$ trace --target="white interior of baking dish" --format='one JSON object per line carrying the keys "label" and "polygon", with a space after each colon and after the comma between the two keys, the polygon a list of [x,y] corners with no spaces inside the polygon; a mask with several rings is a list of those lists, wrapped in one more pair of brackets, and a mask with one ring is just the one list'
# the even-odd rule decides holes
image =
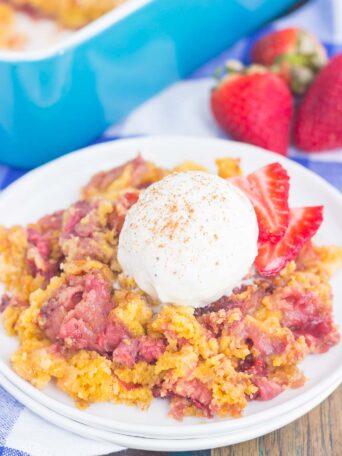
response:
{"label": "white interior of baking dish", "polygon": [[18,30],[30,35],[30,43],[27,50],[20,51],[6,50],[0,50],[0,61],[21,61],[42,60],[64,52],[68,48],[76,46],[90,39],[144,6],[153,0],[127,0],[125,2],[103,16],[80,29],[75,31],[62,29],[53,21],[48,19],[31,19],[24,13],[18,13],[16,17],[16,23]]}

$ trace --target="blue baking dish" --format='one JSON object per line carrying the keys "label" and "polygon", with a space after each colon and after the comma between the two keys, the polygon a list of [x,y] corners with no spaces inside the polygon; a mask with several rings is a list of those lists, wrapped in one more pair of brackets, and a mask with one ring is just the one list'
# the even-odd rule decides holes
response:
{"label": "blue baking dish", "polygon": [[176,80],[185,76],[238,39],[294,4],[297,0],[128,0],[124,4],[76,33],[59,45],[46,50],[17,53],[4,51],[0,53],[0,162],[24,168],[36,166],[74,149],[84,146],[93,140],[109,125],[119,120],[136,106]]}

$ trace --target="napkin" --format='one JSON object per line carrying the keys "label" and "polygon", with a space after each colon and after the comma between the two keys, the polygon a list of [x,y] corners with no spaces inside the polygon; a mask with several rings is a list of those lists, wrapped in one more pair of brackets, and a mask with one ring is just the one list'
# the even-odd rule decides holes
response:
{"label": "napkin", "polygon": [[65,431],[46,421],[30,411],[11,396],[0,385],[0,456],[9,456],[88,456],[103,455],[122,450],[122,448],[110,443],[99,442],[80,437],[70,432]]}
{"label": "napkin", "polygon": [[[139,107],[120,123],[107,130],[98,142],[139,135],[185,135],[223,137],[213,121],[208,106],[209,91],[213,85],[212,74],[215,68],[223,64],[227,59],[236,58],[248,63],[248,51],[255,40],[261,33],[290,26],[297,26],[311,31],[324,42],[330,56],[342,51],[342,0],[313,0],[291,14],[266,26],[260,31],[243,39],[198,70],[188,78],[171,86]],[[83,456],[101,455],[120,450],[117,446],[85,439],[48,423],[27,409],[0,387],[0,454],[4,456],[58,456],[62,455]],[[295,148],[291,148],[290,157],[323,177],[342,191],[342,150],[320,154],[305,154],[298,152]],[[0,165],[0,188],[4,188],[24,173],[24,171]]]}

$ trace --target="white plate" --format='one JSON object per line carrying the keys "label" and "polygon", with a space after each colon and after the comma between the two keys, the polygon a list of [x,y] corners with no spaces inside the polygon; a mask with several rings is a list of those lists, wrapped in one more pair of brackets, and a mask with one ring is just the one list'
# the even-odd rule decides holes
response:
{"label": "white plate", "polygon": [[[250,172],[270,162],[279,161],[285,166],[292,178],[291,197],[291,206],[325,204],[325,219],[319,234],[319,242],[331,244],[339,241],[342,230],[341,222],[342,200],[339,192],[319,177],[299,165],[280,156],[249,145],[216,139],[164,137],[152,138],[139,138],[97,145],[63,157],[29,173],[15,183],[0,196],[0,223],[8,225],[32,221],[44,214],[64,207],[77,199],[78,190],[94,172],[118,165],[135,156],[139,150],[145,158],[153,160],[161,166],[173,166],[184,160],[197,161],[214,171],[214,158],[226,156],[241,157],[244,171]],[[342,380],[342,343],[323,355],[307,357],[301,367],[310,379],[302,389],[287,391],[271,401],[263,402],[252,402],[247,408],[242,418],[234,420],[187,418],[180,424],[167,416],[167,403],[156,399],[148,411],[142,412],[138,408],[109,404],[93,404],[85,412],[75,408],[70,398],[50,384],[43,392],[37,390],[17,376],[9,367],[9,359],[17,345],[16,339],[8,338],[1,327],[0,334],[0,371],[9,378],[12,383],[42,404],[69,418],[100,428],[109,429],[120,433],[159,438],[185,438],[217,435],[247,428],[277,418],[294,410],[313,398],[319,396],[332,384]],[[333,280],[336,303],[342,300],[341,271]],[[342,325],[342,306],[335,306],[336,321]]]}
{"label": "white plate", "polygon": [[[297,419],[319,404],[337,388],[339,384],[334,384],[328,387],[326,391],[320,396],[312,399],[301,407],[287,414],[282,415],[276,420],[271,420],[261,425],[256,423],[252,428],[225,434],[222,436],[214,436],[203,438],[183,440],[152,439],[121,435],[113,432],[101,430],[79,423],[63,416],[43,406],[32,399],[13,385],[10,381],[0,374],[0,384],[14,397],[38,415],[61,428],[87,438],[99,441],[125,446],[132,449],[155,451],[190,451],[210,449],[233,444],[256,438],[278,429]],[[121,451],[119,448],[111,451]]]}

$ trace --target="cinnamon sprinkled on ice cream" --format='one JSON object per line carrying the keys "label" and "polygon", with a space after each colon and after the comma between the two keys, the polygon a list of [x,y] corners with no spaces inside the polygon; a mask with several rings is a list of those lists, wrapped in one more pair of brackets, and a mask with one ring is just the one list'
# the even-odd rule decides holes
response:
{"label": "cinnamon sprinkled on ice cream", "polygon": [[258,228],[254,210],[250,202],[236,187],[219,177],[203,172],[190,172],[172,174],[147,188],[141,195],[138,202],[129,210],[119,240],[118,259],[125,273],[133,277],[140,288],[163,303],[173,303],[178,305],[203,306],[230,292],[249,271],[257,253]]}

